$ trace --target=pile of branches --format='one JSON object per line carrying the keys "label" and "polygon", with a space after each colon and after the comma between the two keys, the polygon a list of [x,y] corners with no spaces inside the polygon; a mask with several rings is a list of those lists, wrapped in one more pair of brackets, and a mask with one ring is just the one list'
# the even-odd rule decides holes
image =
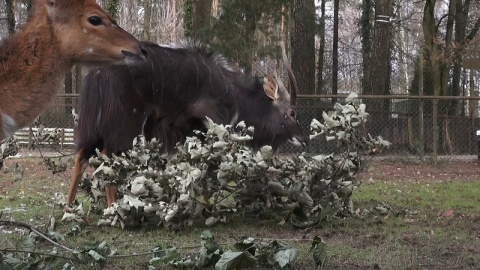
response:
{"label": "pile of branches", "polygon": [[90,158],[90,165],[96,169],[93,175],[87,178],[87,191],[97,203],[106,184],[114,184],[119,188],[120,198],[114,205],[104,210],[104,219],[100,220],[99,224],[124,226],[126,221],[154,218],[158,219],[158,224],[175,229],[191,225],[196,218],[204,218],[207,225],[212,225],[218,222],[228,222],[229,215],[236,213],[259,216],[273,210],[297,226],[310,226],[330,218],[348,215],[354,212],[351,196],[360,183],[355,178],[361,167],[362,154],[378,153],[390,144],[379,137],[374,138],[364,132],[362,127],[367,120],[365,105],[349,101],[346,105],[336,104],[333,111],[322,115],[323,121],[312,120],[310,127],[311,131],[310,138],[315,140],[336,141],[339,151],[325,155],[312,156],[306,153],[295,156],[284,156],[276,154],[270,146],[264,146],[258,151],[253,151],[247,144],[252,138],[253,128],[241,123],[234,127],[214,124],[209,118],[209,127],[206,132],[196,131],[196,136],[188,137],[184,143],[177,145],[178,154],[167,158],[158,150],[160,145],[157,140],[147,141],[142,137],[136,138],[132,149],[118,156],[108,157],[97,151],[98,157]]}
{"label": "pile of branches", "polygon": [[[189,246],[183,246],[165,247],[157,246],[143,252],[136,252],[132,254],[118,254],[117,250],[105,241],[90,243],[73,249],[61,244],[65,239],[82,233],[82,227],[76,225],[68,232],[63,234],[53,230],[54,222],[48,225],[48,233],[42,233],[40,229],[20,222],[0,220],[0,229],[13,228],[20,233],[16,242],[11,248],[5,247],[0,247],[0,269],[76,269],[80,268],[101,269],[108,265],[109,261],[130,257],[149,256],[148,269],[160,269],[165,265],[179,269],[210,269],[223,270],[251,268],[260,266],[273,267],[280,269],[292,269],[296,262],[299,252],[296,248],[282,241],[274,239],[258,239],[251,237],[244,237],[232,245],[219,244],[212,233],[207,230],[202,232],[200,236],[201,240],[200,245],[195,247]],[[307,241],[311,242],[310,253],[318,269],[322,269],[327,259],[326,244],[318,235]],[[198,249],[196,254],[191,253],[190,248]]]}
{"label": "pile of branches", "polygon": [[4,159],[8,158],[6,157],[14,156],[18,153],[19,149],[17,142],[13,136],[5,140],[1,141],[0,142],[0,168],[4,167],[3,166]]}
{"label": "pile of branches", "polygon": [[[39,125],[37,120],[34,125],[38,126],[37,131],[32,132],[32,139],[29,145],[30,150],[38,148],[38,149],[42,148],[39,146],[49,146],[53,150],[58,151],[58,149],[62,139],[62,133],[60,127],[53,130],[45,130],[44,125],[40,123]],[[7,139],[0,141],[0,168],[4,167],[3,166],[3,162],[6,158],[14,156],[18,154],[19,148],[18,140],[13,135]],[[57,157],[45,157],[44,161],[48,168],[53,174],[58,173],[66,171],[67,167],[67,156],[62,154],[61,156]],[[3,168],[4,172],[9,170]]]}

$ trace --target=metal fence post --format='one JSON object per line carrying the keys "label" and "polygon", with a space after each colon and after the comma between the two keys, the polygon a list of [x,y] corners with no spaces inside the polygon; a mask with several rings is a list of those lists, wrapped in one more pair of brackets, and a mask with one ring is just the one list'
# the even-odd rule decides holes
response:
{"label": "metal fence post", "polygon": [[435,165],[437,164],[438,152],[438,98],[437,100],[436,98],[432,100],[433,106],[432,110],[433,110],[432,114],[433,120],[432,128],[433,136],[433,160]]}
{"label": "metal fence post", "polygon": [[476,136],[477,146],[477,157],[480,162],[480,129],[476,129],[475,138]]}
{"label": "metal fence post", "polygon": [[[423,162],[424,160],[424,107],[424,99],[419,99],[419,142],[419,156],[421,161]],[[423,50],[420,50],[419,55],[419,86],[418,84],[419,90],[419,96],[423,96]]]}

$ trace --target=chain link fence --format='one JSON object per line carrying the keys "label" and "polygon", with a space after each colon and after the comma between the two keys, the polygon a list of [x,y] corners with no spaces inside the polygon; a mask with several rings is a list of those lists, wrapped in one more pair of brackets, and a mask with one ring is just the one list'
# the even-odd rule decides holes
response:
{"label": "chain link fence", "polygon": [[[367,105],[366,111],[370,114],[369,119],[365,127],[365,131],[373,136],[381,136],[393,144],[382,156],[394,159],[404,160],[403,158],[435,161],[440,160],[476,160],[479,152],[479,146],[476,136],[476,129],[480,127],[480,120],[478,116],[479,97],[445,97],[393,95],[391,96],[360,96],[362,102]],[[298,101],[299,115],[299,122],[308,130],[309,124],[313,118],[322,121],[322,111],[331,111],[335,102],[344,103],[345,95],[319,95],[315,96],[301,96]],[[327,153],[334,150],[335,145],[324,142],[311,142],[306,151],[310,153]],[[288,146],[284,146],[284,151],[299,151]]]}
{"label": "chain link fence", "polygon": [[[422,97],[408,96],[360,96],[362,102],[366,104],[370,117],[364,129],[373,136],[379,135],[393,144],[382,156],[394,159],[410,158],[415,159],[441,159],[454,160],[477,159],[479,145],[475,133],[476,129],[480,127],[480,121],[478,117],[478,97],[440,97],[436,98],[429,96]],[[43,126],[44,128],[73,130],[75,125],[73,110],[78,98],[78,94],[64,94],[58,96],[48,109],[38,118],[33,127]],[[323,111],[332,111],[334,102],[344,103],[345,96],[322,95],[314,96],[307,96],[303,95],[298,98],[298,120],[307,133],[313,117],[321,122]],[[336,146],[324,141],[312,141],[305,150],[285,143],[279,150],[284,153],[295,153],[306,152],[312,154],[331,153]],[[61,147],[73,149],[73,132],[65,132],[66,136],[72,136],[66,139],[67,144]],[[28,142],[22,142],[21,146],[28,147]],[[26,140],[29,136],[23,136],[21,140]]]}

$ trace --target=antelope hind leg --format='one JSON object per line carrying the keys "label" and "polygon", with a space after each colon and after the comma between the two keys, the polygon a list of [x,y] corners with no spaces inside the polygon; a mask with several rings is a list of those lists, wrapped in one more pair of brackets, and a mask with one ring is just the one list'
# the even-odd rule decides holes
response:
{"label": "antelope hind leg", "polygon": [[73,175],[69,190],[67,201],[67,205],[70,205],[75,199],[77,191],[78,185],[84,172],[88,165],[88,160],[85,159],[85,151],[83,148],[78,151],[77,156],[75,162],[75,166]]}
{"label": "antelope hind leg", "polygon": [[[107,203],[106,207],[110,207],[113,203],[115,203],[117,199],[116,196],[116,192],[117,190],[116,185],[111,184],[107,184],[106,186],[105,184],[106,202]],[[105,149],[104,148],[101,152],[102,154],[107,155],[108,155],[108,151]]]}

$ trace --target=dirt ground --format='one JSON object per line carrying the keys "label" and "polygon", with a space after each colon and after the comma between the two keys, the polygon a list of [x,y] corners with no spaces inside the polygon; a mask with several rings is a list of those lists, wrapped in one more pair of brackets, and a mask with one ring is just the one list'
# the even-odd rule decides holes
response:
{"label": "dirt ground", "polygon": [[[429,182],[458,181],[471,181],[480,178],[480,163],[476,160],[470,160],[466,161],[459,161],[439,162],[437,165],[425,163],[403,162],[378,161],[368,161],[363,171],[359,174],[358,179],[364,182],[383,180],[394,181]],[[7,177],[11,177],[9,173],[17,162],[23,171],[24,177],[38,177],[42,179],[48,179],[55,180],[55,183],[64,187],[62,190],[67,190],[73,169],[74,165],[74,155],[70,154],[66,156],[69,160],[69,165],[66,171],[58,174],[52,174],[48,169],[38,151],[21,152],[22,158],[10,158],[5,161],[3,171],[4,173],[0,172],[0,179]],[[8,181],[0,181],[0,195],[8,193],[8,189],[15,183]],[[58,153],[47,152],[41,154],[45,157],[50,156],[58,156]]]}
{"label": "dirt ground", "polygon": [[[319,234],[328,244],[330,260],[327,269],[478,269],[480,262],[478,255],[480,250],[480,226],[478,214],[466,214],[448,209],[435,209],[432,218],[395,218],[375,220],[359,220],[341,221],[326,227],[301,230],[294,229],[289,226],[281,227],[277,225],[273,231],[270,224],[263,229],[257,226],[254,232],[247,227],[248,232],[241,233],[257,233],[259,237],[310,239]],[[421,164],[413,162],[389,162],[388,161],[367,161],[365,169],[359,174],[359,179],[365,183],[373,183],[381,181],[403,183],[438,183],[456,181],[474,182],[480,179],[480,163],[476,160],[440,162],[436,165],[427,163]],[[30,153],[22,153],[22,159],[11,158],[5,161],[6,174],[0,171],[0,199],[11,194],[34,192],[49,194],[56,192],[67,193],[74,164],[74,156],[70,154],[68,168],[65,172],[53,174],[48,170],[41,157],[29,157]],[[300,262],[297,269],[312,269],[313,262],[305,250],[304,261]],[[15,180],[11,170],[15,167],[17,162],[23,171],[23,179],[30,179],[30,181]],[[38,186],[32,182],[40,179]],[[130,234],[139,233],[138,238],[141,232],[129,232]],[[403,263],[409,264],[398,268]],[[237,235],[236,229],[232,234]],[[127,269],[125,268],[110,268],[114,269]]]}
{"label": "dirt ground", "polygon": [[457,161],[441,162],[436,165],[432,164],[418,164],[402,162],[396,162],[374,161],[368,162],[366,168],[359,175],[359,179],[363,182],[371,180],[386,179],[390,181],[409,181],[418,182],[422,181],[427,182],[440,182],[449,180],[452,181],[470,181],[476,179],[480,176],[480,162],[473,160],[468,161]]}

